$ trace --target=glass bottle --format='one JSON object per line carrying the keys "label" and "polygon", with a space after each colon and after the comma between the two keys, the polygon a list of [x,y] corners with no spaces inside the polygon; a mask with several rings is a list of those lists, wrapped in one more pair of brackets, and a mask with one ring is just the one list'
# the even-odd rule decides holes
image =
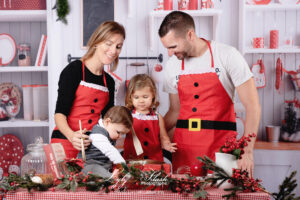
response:
{"label": "glass bottle", "polygon": [[35,176],[39,176],[45,184],[49,183],[49,180],[53,180],[53,177],[50,170],[45,152],[43,147],[45,144],[44,145],[43,140],[41,137],[37,137],[39,138],[36,138],[34,143],[27,146],[27,149],[28,153],[22,158],[21,163],[21,176],[23,176],[27,174],[33,177]]}
{"label": "glass bottle", "polygon": [[18,65],[21,66],[31,66],[31,48],[29,44],[23,43],[24,44],[19,44],[18,49]]}

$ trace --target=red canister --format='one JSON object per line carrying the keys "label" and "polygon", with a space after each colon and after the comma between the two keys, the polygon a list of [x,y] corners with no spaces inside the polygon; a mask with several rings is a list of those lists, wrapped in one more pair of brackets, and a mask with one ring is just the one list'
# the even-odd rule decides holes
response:
{"label": "red canister", "polygon": [[164,0],[164,10],[173,10],[173,0]]}
{"label": "red canister", "polygon": [[279,30],[271,30],[270,33],[270,48],[272,49],[276,49],[278,48],[279,36]]}
{"label": "red canister", "polygon": [[198,8],[198,0],[189,0],[189,4],[188,9],[191,10],[197,10]]}

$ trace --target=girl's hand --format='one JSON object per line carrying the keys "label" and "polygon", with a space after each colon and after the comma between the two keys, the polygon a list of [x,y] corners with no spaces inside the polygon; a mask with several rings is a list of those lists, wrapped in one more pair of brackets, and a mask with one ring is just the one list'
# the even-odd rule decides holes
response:
{"label": "girl's hand", "polygon": [[73,134],[71,139],[70,140],[70,141],[75,149],[79,150],[80,152],[81,150],[81,138],[83,138],[83,141],[85,149],[90,145],[91,141],[89,138],[89,137],[90,136],[83,134],[87,132],[87,129],[83,129],[85,130],[82,130],[82,135],[79,129],[78,131],[77,131]]}
{"label": "girl's hand", "polygon": [[162,148],[173,153],[177,150],[176,144],[177,145],[176,143],[172,143],[169,141],[164,141],[166,142],[162,142]]}

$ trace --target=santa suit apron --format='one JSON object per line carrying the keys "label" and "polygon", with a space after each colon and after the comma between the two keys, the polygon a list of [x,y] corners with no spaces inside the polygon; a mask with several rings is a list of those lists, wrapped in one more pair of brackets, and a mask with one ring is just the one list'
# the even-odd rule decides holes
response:
{"label": "santa suit apron", "polygon": [[[79,125],[79,121],[81,119],[82,129],[86,128],[88,130],[92,130],[93,125],[97,124],[103,109],[107,104],[109,100],[109,92],[106,81],[104,70],[102,71],[103,79],[105,86],[103,86],[91,83],[85,82],[84,62],[82,62],[83,79],[80,83],[75,93],[75,97],[71,111],[67,119],[68,124],[73,131],[77,131],[80,130]],[[72,144],[69,140],[65,139],[52,138],[50,143],[62,143],[66,154],[66,158],[76,158],[79,151],[74,148]],[[56,126],[54,130],[59,130]]]}
{"label": "santa suit apron", "polygon": [[197,67],[198,70],[192,73],[192,74],[184,70],[184,60],[182,60],[182,69],[179,77],[178,86],[178,93],[180,101],[180,109],[175,131],[174,134],[174,142],[177,143],[178,150],[173,155],[172,160],[173,170],[176,174],[178,168],[180,167],[184,168],[196,165],[197,161],[196,157],[206,155],[215,160],[215,154],[224,143],[226,138],[232,135],[236,135],[236,128],[234,106],[231,99],[224,88],[215,72],[212,52],[211,47],[209,42],[203,39],[206,43],[208,45],[211,57],[211,67],[209,70],[205,70],[201,65]]}
{"label": "santa suit apron", "polygon": [[163,157],[161,145],[160,140],[160,133],[159,120],[158,116],[155,112],[151,112],[148,114],[138,114],[134,109],[132,113],[133,119],[133,128],[141,144],[143,150],[143,154],[137,156],[135,148],[133,142],[132,133],[127,134],[124,143],[124,151],[123,155],[125,159],[149,159],[154,160],[163,161]]}

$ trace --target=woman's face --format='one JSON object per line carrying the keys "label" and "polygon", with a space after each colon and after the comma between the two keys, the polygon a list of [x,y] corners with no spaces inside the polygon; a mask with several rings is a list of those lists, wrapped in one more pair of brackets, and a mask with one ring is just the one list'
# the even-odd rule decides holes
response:
{"label": "woman's face", "polygon": [[114,34],[107,40],[98,44],[96,47],[96,50],[94,55],[102,65],[107,65],[112,63],[119,55],[121,51],[123,45],[124,39],[122,35],[118,34]]}

